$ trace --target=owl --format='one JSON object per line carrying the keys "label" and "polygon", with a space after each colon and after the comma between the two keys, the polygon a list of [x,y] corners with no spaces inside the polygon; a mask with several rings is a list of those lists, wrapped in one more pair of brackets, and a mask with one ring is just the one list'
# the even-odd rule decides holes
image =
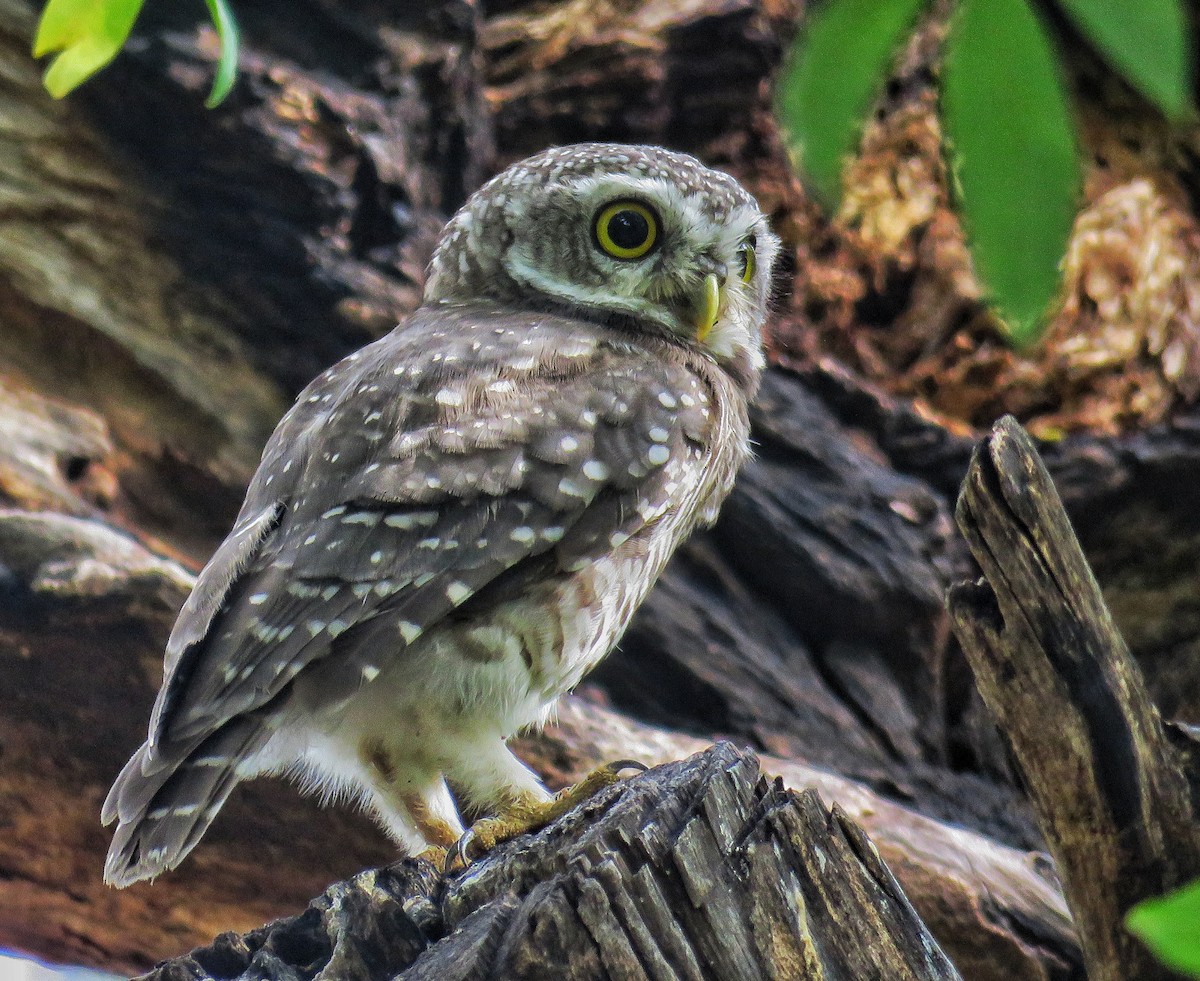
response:
{"label": "owl", "polygon": [[[262,774],[287,773],[324,798],[355,799],[377,818],[405,854],[473,853],[544,823],[613,777],[623,764],[606,768],[555,798],[505,745],[514,732],[545,723],[556,702],[611,650],[676,548],[696,527],[711,524],[748,452],[748,407],[763,368],[761,337],[777,243],[755,201],[736,181],[684,155],[653,147],[589,144],[549,150],[508,168],[475,193],[447,225],[433,254],[422,305],[392,333],[343,359],[306,387],[270,438],[233,529],[200,574],[168,640],[164,680],[150,717],[148,738],[120,773],[103,806],[104,823],[118,822],[104,874],[120,887],[174,868],[198,842],[237,783]],[[459,804],[485,816],[464,836]]]}

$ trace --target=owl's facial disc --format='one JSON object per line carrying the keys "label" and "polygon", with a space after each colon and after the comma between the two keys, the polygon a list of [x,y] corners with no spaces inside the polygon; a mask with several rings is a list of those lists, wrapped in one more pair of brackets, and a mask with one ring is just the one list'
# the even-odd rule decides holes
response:
{"label": "owl's facial disc", "polygon": [[590,144],[546,151],[508,169],[475,194],[448,226],[432,260],[425,301],[451,303],[484,298],[521,309],[562,311],[624,328],[642,326],[699,346],[722,364],[761,364],[761,328],[766,314],[770,274],[778,244],[752,197],[729,176],[707,168],[693,158],[659,148]]}
{"label": "owl's facial disc", "polygon": [[766,311],[767,276],[774,253],[773,239],[753,200],[727,178],[713,173],[714,189],[683,185],[665,174],[615,174],[579,176],[547,188],[527,201],[513,202],[506,215],[512,239],[502,261],[507,272],[531,292],[543,294],[580,312],[603,319],[622,318],[656,325],[726,361],[760,345],[760,327]]}

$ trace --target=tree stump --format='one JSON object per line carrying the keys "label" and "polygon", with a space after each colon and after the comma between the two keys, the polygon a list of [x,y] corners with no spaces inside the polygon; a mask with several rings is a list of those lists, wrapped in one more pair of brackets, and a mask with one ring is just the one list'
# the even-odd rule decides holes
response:
{"label": "tree stump", "polygon": [[886,978],[898,981],[956,981],[960,977],[926,929],[865,834],[836,806],[828,811],[813,790],[797,794],[762,776],[754,757],[724,743],[683,762],[668,764],[604,791],[546,829],[503,846],[447,882],[430,865],[413,859],[336,885],[301,914],[241,937],[231,935],[151,972],[146,981],[312,977],[334,981],[366,981],[387,977],[415,981],[467,981],[474,978],[557,979],[641,978],[650,981],[740,981]]}
{"label": "tree stump", "polygon": [[987,580],[955,587],[948,598],[955,629],[974,670],[981,695],[1013,751],[1059,873],[1079,932],[1090,979],[1098,981],[1173,977],[1123,926],[1123,916],[1136,902],[1178,888],[1200,875],[1200,829],[1188,780],[1147,693],[1139,670],[1114,624],[1051,481],[1028,436],[1011,417],[1001,420],[975,453],[959,500],[958,521]]}

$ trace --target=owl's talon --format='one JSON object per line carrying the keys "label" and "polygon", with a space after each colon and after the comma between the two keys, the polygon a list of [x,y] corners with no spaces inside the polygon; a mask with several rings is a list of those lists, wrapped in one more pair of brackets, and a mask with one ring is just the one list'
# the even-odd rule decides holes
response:
{"label": "owl's talon", "polygon": [[471,864],[470,851],[471,846],[475,839],[475,833],[473,828],[466,830],[452,846],[446,851],[442,867],[443,875],[450,875],[468,868]]}
{"label": "owl's talon", "polygon": [[619,781],[623,770],[647,771],[651,768],[637,760],[619,760],[596,768],[582,780],[545,801],[524,797],[513,802],[494,816],[480,820],[467,830],[449,850],[443,867],[445,875],[466,869],[475,858],[487,853],[497,845],[525,834],[542,829],[586,801],[605,788]]}
{"label": "owl's talon", "polygon": [[560,813],[564,813],[593,796],[601,790],[619,781],[623,770],[631,769],[640,772],[647,772],[651,767],[639,761],[626,759],[612,762],[599,766],[576,784],[559,792],[551,803],[561,806]]}

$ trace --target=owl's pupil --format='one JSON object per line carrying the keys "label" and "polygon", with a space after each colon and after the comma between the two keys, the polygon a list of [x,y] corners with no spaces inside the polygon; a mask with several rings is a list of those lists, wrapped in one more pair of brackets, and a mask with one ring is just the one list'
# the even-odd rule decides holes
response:
{"label": "owl's pupil", "polygon": [[613,215],[609,220],[607,228],[608,235],[612,242],[621,249],[636,250],[645,243],[650,234],[650,227],[646,217],[634,210],[622,210]]}

